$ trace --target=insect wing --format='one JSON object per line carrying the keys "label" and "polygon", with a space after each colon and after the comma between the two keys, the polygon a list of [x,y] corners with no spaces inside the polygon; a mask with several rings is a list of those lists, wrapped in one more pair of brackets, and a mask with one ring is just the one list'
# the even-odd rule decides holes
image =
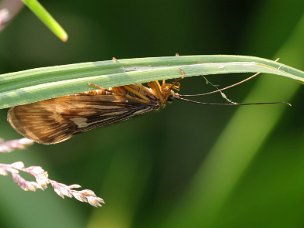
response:
{"label": "insect wing", "polygon": [[138,100],[127,99],[123,96],[111,95],[97,95],[93,96],[82,94],[76,94],[78,95],[67,96],[34,103],[26,105],[17,106],[10,109],[8,115],[8,120],[15,130],[26,137],[42,144],[55,144],[66,140],[76,134],[87,131],[94,128],[108,125],[128,119],[134,116],[140,115],[158,108],[156,103],[149,104],[138,102]]}

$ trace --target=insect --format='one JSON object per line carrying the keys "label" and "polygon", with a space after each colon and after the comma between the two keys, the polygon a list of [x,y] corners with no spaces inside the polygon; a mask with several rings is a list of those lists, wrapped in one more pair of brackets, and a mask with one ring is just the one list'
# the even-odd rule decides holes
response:
{"label": "insect", "polygon": [[[97,89],[85,92],[37,102],[30,104],[22,105],[11,108],[8,112],[8,120],[12,127],[22,135],[40,144],[55,144],[66,140],[77,134],[99,127],[103,127],[147,113],[154,110],[158,110],[163,108],[175,99],[181,100],[197,104],[208,105],[241,105],[264,104],[291,104],[283,102],[240,103],[233,102],[226,97],[222,91],[241,83],[239,82],[226,88],[220,89],[213,85],[217,89],[210,93],[219,92],[225,100],[226,98],[227,103],[206,103],[188,99],[184,97],[205,95],[211,93],[189,95],[181,95],[177,92],[180,90],[180,78],[171,83],[167,83],[164,79],[161,84],[157,81],[149,82],[147,87],[141,84],[135,84],[116,87],[106,89],[94,84],[89,84]],[[247,78],[241,82],[248,80]]]}
{"label": "insect", "polygon": [[170,83],[162,82],[162,85],[157,81],[149,82],[147,87],[141,84],[135,84],[104,89],[94,84],[90,84],[98,89],[85,92],[37,102],[30,104],[22,105],[11,108],[8,112],[8,121],[14,129],[22,135],[40,144],[55,144],[66,140],[77,134],[88,131],[95,128],[110,125],[155,110],[164,108],[166,104],[179,96],[178,92],[180,87],[179,79],[174,82]]}

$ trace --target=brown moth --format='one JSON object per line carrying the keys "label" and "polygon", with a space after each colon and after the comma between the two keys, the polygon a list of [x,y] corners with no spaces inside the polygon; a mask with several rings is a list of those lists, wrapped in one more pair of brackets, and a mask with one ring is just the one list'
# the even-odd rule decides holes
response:
{"label": "brown moth", "polygon": [[[22,105],[11,108],[8,113],[8,120],[12,127],[22,135],[40,144],[55,144],[66,140],[77,134],[88,131],[95,128],[110,125],[154,110],[158,110],[165,107],[167,103],[176,99],[192,103],[204,105],[224,105],[228,106],[247,105],[272,104],[290,104],[286,102],[268,102],[240,103],[234,102],[227,98],[223,91],[240,84],[252,78],[258,74],[256,74],[248,78],[232,85],[220,89],[208,81],[216,90],[207,93],[187,95],[181,95],[176,92],[181,88],[179,82],[182,78],[176,79],[173,83],[167,83],[164,79],[161,85],[158,81],[149,82],[147,87],[141,84],[133,84],[106,89],[94,84],[90,84],[97,89],[85,92],[37,102],[30,104]],[[222,97],[228,102],[224,103],[209,103],[191,100],[184,97],[194,97],[207,95],[213,93],[220,93]]]}
{"label": "brown moth", "polygon": [[88,131],[95,128],[109,125],[126,120],[132,117],[144,114],[151,111],[164,108],[167,102],[180,96],[175,91],[179,91],[180,85],[177,80],[172,83],[166,83],[164,80],[161,85],[158,81],[149,82],[147,87],[141,84],[135,84],[104,89],[96,85],[97,89],[85,92],[37,102],[30,104],[22,105],[11,108],[8,113],[8,121],[14,129],[22,135],[40,144],[55,144],[66,140],[77,134]]}

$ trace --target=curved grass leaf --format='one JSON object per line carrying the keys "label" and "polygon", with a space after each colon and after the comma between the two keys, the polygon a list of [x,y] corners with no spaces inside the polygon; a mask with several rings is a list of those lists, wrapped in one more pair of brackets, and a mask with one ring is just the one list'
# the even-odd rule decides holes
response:
{"label": "curved grass leaf", "polygon": [[74,64],[39,68],[0,75],[0,108],[6,108],[61,96],[91,90],[87,83],[96,83],[106,88],[136,83],[143,83],[155,80],[170,79],[174,78],[216,74],[260,72],[274,74],[304,82],[304,72],[280,63],[274,61],[261,58],[246,56],[212,55],[200,55],[198,56],[153,57],[147,58],[125,59]]}

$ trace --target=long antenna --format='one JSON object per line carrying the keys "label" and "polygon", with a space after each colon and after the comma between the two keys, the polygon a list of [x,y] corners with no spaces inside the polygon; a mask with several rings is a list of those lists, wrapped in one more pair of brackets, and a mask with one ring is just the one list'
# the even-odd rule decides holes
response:
{"label": "long antenna", "polygon": [[180,97],[182,95],[176,94],[175,93],[175,98],[179,100],[196,104],[204,105],[208,105],[225,106],[236,106],[253,105],[271,105],[282,104],[290,106],[293,106],[290,103],[286,102],[262,102],[244,103],[231,102],[223,103],[205,102],[201,102]]}
{"label": "long antenna", "polygon": [[[176,93],[174,97],[177,99],[188,102],[196,104],[204,105],[231,106],[255,105],[271,105],[282,104],[290,106],[292,106],[290,103],[286,102],[259,102],[241,103],[235,102],[229,99],[223,91],[239,85],[252,79],[259,75],[260,73],[258,72],[238,82],[223,88],[218,88],[218,86],[211,83],[205,76],[204,78],[208,84],[209,84],[215,88],[216,90],[210,92],[195,94],[188,95],[184,95],[178,94]],[[209,95],[215,93],[220,93],[223,99],[224,98],[227,102],[228,103],[203,102],[192,100],[183,97],[192,97]],[[274,60],[278,62],[279,59]]]}
{"label": "long antenna", "polygon": [[[222,91],[229,89],[241,84],[250,80],[254,78],[260,74],[260,72],[254,74],[253,75],[238,82],[223,88],[221,88],[221,89],[214,85],[204,77],[206,81],[214,87],[216,88],[216,90],[204,93],[196,94],[185,95],[181,95],[179,96],[186,97],[201,96],[208,95],[216,93],[221,93],[222,97],[227,100],[225,94],[222,93]],[[279,58],[275,59],[275,62],[278,62],[279,60]]]}

